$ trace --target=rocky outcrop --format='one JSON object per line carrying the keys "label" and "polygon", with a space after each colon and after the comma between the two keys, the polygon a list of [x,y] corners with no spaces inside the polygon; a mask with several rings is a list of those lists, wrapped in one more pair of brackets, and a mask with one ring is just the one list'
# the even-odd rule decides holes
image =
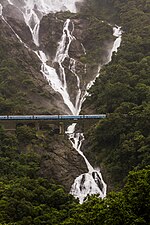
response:
{"label": "rocky outcrop", "polygon": [[63,20],[59,20],[57,19],[57,15],[52,13],[52,14],[45,15],[41,21],[40,26],[39,35],[40,49],[41,49],[48,54],[51,60],[51,62],[54,58],[56,53],[58,42],[60,41],[62,34],[63,26],[64,22]]}
{"label": "rocky outcrop", "polygon": [[14,30],[18,36],[22,39],[22,41],[30,46],[34,46],[34,44],[32,40],[32,36],[28,26],[25,24],[22,12],[19,9],[12,5],[7,4],[3,9],[3,14],[6,20]]}
{"label": "rocky outcrop", "polygon": [[[87,172],[87,168],[83,158],[79,155],[64,136],[59,136],[55,135],[53,138],[52,142],[48,144],[47,148],[40,150],[40,154],[42,154],[44,160],[41,161],[40,174],[42,176],[47,177],[56,181],[60,184],[61,184],[65,187],[67,191],[70,191],[70,188],[74,181],[76,177],[82,174],[83,173]],[[48,140],[47,143],[49,142]]]}

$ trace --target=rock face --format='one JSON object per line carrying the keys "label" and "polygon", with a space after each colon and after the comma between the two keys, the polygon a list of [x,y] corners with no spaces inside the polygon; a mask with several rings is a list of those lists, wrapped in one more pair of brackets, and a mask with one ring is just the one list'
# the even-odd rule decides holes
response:
{"label": "rock face", "polygon": [[32,36],[29,29],[26,25],[24,21],[23,15],[21,11],[17,10],[19,9],[15,7],[15,6],[7,4],[3,9],[3,15],[5,15],[5,17],[8,22],[14,30],[19,36],[22,40],[24,42],[28,44],[29,45],[33,45]]}
{"label": "rock face", "polygon": [[41,163],[40,175],[46,177],[50,178],[56,181],[61,184],[65,187],[67,191],[70,191],[70,188],[74,181],[76,177],[83,173],[84,172],[82,171],[87,172],[87,168],[85,164],[84,160],[72,147],[68,140],[62,136],[55,136],[53,139],[52,143],[49,144],[46,149],[42,149],[42,152],[40,149],[40,154],[45,155],[45,158]]}

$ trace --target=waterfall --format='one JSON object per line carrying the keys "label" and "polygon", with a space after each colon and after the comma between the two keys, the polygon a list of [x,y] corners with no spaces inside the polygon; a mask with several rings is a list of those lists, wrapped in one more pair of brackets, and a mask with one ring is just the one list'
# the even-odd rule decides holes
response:
{"label": "waterfall", "polygon": [[116,25],[113,27],[113,34],[116,38],[116,39],[113,44],[113,46],[109,53],[108,59],[105,64],[105,65],[109,63],[111,61],[113,53],[115,52],[116,53],[118,48],[119,48],[121,43],[122,33],[121,27],[120,27]]}
{"label": "waterfall", "polygon": [[[33,51],[41,61],[41,72],[55,91],[60,93],[71,114],[75,115],[79,114],[83,103],[85,99],[87,94],[87,90],[92,86],[96,78],[99,74],[101,66],[99,66],[97,74],[94,80],[88,83],[84,92],[81,89],[80,79],[76,71],[76,59],[69,57],[69,50],[71,43],[77,38],[73,35],[74,27],[73,22],[69,19],[66,20],[64,24],[61,39],[58,44],[58,45],[55,57],[52,64],[58,64],[58,70],[48,65],[49,57],[46,53],[38,49],[39,45],[39,32],[40,22],[43,16],[51,12],[64,11],[68,10],[71,12],[76,13],[77,11],[75,4],[78,1],[68,0],[25,0],[17,6],[16,0],[8,0],[8,3],[15,6],[23,14],[24,20],[26,24],[29,28],[32,35],[33,42],[37,47],[37,51],[33,50]],[[66,132],[75,150],[83,157],[88,169],[88,172],[83,174],[76,178],[71,188],[70,193],[74,195],[82,203],[87,195],[98,194],[102,198],[106,197],[106,192],[107,186],[103,180],[100,169],[94,169],[90,164],[80,149],[84,139],[83,133],[76,133],[75,128],[76,124],[71,124],[73,125],[69,126]],[[74,102],[72,101],[68,92],[68,87],[66,77],[66,73],[65,68],[63,64],[66,58],[69,62],[68,68],[75,78],[76,82],[75,84],[77,91],[76,97]],[[115,39],[113,47],[110,51],[109,55],[108,60],[106,64],[110,62],[112,57],[113,52],[117,52],[117,48],[120,46],[121,40],[121,28],[117,26],[113,28]],[[3,19],[13,31],[21,43],[22,43],[26,46],[26,45],[3,17]],[[84,54],[86,55],[86,50],[81,42],[81,46]],[[2,16],[2,6],[0,3],[0,16]],[[84,73],[86,73],[87,68],[85,63]]]}
{"label": "waterfall", "polygon": [[0,16],[2,16],[2,12],[3,8],[1,4],[0,5]]}
{"label": "waterfall", "polygon": [[94,169],[89,162],[80,149],[84,140],[84,134],[82,133],[76,133],[75,130],[76,123],[75,123],[68,127],[67,133],[71,142],[73,146],[77,151],[84,159],[88,169],[88,173],[81,174],[80,176],[76,178],[71,188],[70,193],[76,198],[78,198],[80,203],[84,203],[83,202],[88,195],[97,194],[102,198],[104,198],[106,195],[107,186],[103,180],[102,176],[99,169]]}

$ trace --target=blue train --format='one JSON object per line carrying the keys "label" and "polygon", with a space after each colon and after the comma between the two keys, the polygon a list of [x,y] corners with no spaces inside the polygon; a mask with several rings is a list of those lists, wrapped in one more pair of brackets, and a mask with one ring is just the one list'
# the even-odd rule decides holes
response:
{"label": "blue train", "polygon": [[103,119],[107,117],[107,115],[105,114],[98,114],[96,115],[76,115],[78,116],[70,115],[2,115],[0,116],[0,120],[74,120],[91,119]]}

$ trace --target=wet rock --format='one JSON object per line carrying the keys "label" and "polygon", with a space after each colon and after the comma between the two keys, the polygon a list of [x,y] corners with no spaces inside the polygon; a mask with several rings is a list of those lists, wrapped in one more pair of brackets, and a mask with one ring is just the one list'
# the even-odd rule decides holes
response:
{"label": "wet rock", "polygon": [[80,156],[76,150],[72,148],[71,144],[68,141],[64,136],[55,135],[52,144],[46,149],[40,150],[42,155],[46,155],[46,159],[45,159],[41,162],[41,166],[40,173],[42,176],[47,177],[50,179],[53,179],[64,186],[68,192],[69,190],[70,192],[70,188],[74,181],[76,177],[82,174],[83,173],[87,172],[87,168],[84,159]]}

